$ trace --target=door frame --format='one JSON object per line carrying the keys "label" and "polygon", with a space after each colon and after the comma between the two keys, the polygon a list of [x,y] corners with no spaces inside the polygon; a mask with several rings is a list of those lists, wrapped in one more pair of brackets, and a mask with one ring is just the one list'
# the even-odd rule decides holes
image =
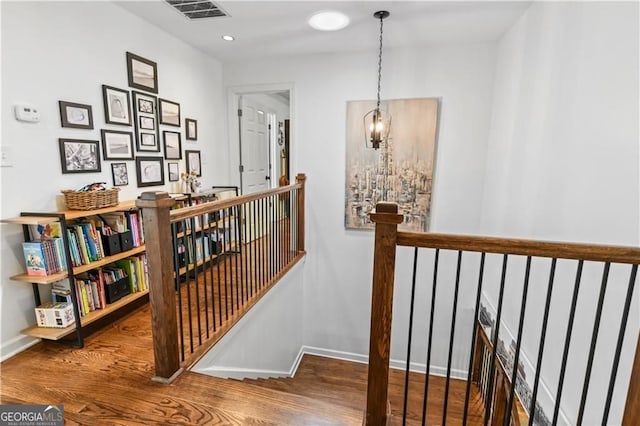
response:
{"label": "door frame", "polygon": [[[296,130],[295,129],[295,90],[294,83],[274,83],[267,84],[232,86],[227,88],[228,125],[229,157],[229,181],[241,188],[240,183],[241,176],[240,169],[240,135],[238,115],[239,101],[240,96],[254,94],[271,94],[276,92],[289,91],[289,116],[290,122],[294,124],[290,129],[290,141],[295,141]],[[290,143],[290,175],[294,176],[292,170],[295,170],[295,143]]]}

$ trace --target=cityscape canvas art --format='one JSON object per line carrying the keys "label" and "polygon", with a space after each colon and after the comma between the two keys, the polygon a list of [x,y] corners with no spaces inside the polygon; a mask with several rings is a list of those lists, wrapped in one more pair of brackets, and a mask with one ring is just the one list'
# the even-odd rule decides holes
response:
{"label": "cityscape canvas art", "polygon": [[431,213],[431,204],[436,147],[439,102],[438,98],[395,99],[383,103],[380,109],[386,109],[392,118],[388,142],[383,144],[376,150],[366,145],[368,132],[363,121],[365,114],[375,108],[375,101],[347,101],[346,137],[345,228],[350,229],[373,229],[374,225],[369,219],[369,215],[375,208],[376,203],[384,201],[398,203],[400,213],[404,215],[403,223],[398,226],[400,230],[421,232],[428,231]]}

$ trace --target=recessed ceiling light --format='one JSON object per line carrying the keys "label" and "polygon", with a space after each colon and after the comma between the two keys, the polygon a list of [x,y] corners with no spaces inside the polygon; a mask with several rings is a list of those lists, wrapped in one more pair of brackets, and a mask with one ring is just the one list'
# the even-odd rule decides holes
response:
{"label": "recessed ceiling light", "polygon": [[341,12],[335,11],[322,11],[314,14],[308,21],[309,25],[316,30],[325,31],[335,31],[346,27],[350,21],[349,17]]}
{"label": "recessed ceiling light", "polygon": [[234,41],[235,39],[236,38],[230,35],[223,35],[222,38],[223,40],[228,41]]}

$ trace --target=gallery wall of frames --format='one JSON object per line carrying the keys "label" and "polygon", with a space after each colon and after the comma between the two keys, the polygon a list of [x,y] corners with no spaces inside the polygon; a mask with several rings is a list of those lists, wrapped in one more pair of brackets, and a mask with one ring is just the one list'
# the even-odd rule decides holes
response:
{"label": "gallery wall of frames", "polygon": [[182,172],[195,172],[198,177],[202,175],[200,151],[196,149],[183,149],[182,137],[184,133],[185,143],[195,144],[198,138],[198,121],[194,118],[182,118],[180,101],[166,99],[159,96],[158,77],[158,66],[156,62],[133,53],[125,52],[128,88],[116,87],[102,83],[102,105],[97,106],[104,114],[105,128],[100,129],[98,141],[94,139],[82,130],[93,130],[90,135],[95,135],[94,122],[94,105],[86,104],[77,99],[59,100],[60,119],[62,128],[78,129],[77,137],[58,138],[62,174],[97,173],[102,171],[103,160],[110,163],[113,186],[125,186],[134,183],[138,188],[165,185],[165,175],[168,182],[178,182]]}

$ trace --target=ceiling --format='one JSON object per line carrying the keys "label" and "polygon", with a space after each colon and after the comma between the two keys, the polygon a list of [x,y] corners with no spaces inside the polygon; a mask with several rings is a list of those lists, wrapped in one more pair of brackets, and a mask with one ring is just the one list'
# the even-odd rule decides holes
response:
{"label": "ceiling", "polygon": [[[483,42],[497,40],[522,14],[530,6],[530,1],[468,1],[464,2],[448,1],[262,1],[213,1],[231,16],[196,20],[189,20],[161,0],[131,1],[113,1],[125,9],[181,39],[200,50],[224,62],[248,60],[268,56],[284,56],[377,49],[379,24],[372,14],[378,10],[388,10],[392,14],[384,23],[384,47],[408,47],[443,44]],[[350,17],[351,23],[347,28],[333,32],[323,32],[312,29],[307,23],[308,18],[315,12],[328,9],[341,11]],[[221,37],[226,34],[233,35],[236,41],[226,43]]]}

